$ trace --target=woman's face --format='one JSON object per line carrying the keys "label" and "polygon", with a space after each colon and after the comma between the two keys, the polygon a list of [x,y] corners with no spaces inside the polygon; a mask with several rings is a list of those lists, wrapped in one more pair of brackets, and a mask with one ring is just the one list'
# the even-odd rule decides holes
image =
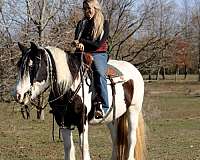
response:
{"label": "woman's face", "polygon": [[93,18],[95,14],[95,9],[93,5],[90,5],[86,3],[83,4],[83,9],[85,17],[89,19]]}

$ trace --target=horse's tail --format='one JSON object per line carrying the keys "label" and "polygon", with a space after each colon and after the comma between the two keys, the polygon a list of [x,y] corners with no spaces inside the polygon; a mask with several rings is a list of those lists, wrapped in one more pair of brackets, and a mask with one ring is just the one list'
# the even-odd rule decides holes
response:
{"label": "horse's tail", "polygon": [[137,138],[135,149],[135,160],[145,160],[146,158],[146,154],[147,154],[146,150],[145,137],[144,122],[143,116],[141,112],[139,115],[138,124],[138,126],[136,132],[136,140]]}
{"label": "horse's tail", "polygon": [[117,131],[117,160],[125,160],[125,157],[127,157],[128,151],[128,126],[127,113],[125,114],[119,118],[118,122]]}
{"label": "horse's tail", "polygon": [[[128,156],[128,124],[127,113],[120,117],[119,119],[117,129],[117,160],[126,160]],[[144,135],[144,122],[142,113],[140,113],[138,121],[138,126],[136,131],[136,135],[137,141],[136,139],[135,154],[135,160],[145,160],[146,154],[145,142]]]}

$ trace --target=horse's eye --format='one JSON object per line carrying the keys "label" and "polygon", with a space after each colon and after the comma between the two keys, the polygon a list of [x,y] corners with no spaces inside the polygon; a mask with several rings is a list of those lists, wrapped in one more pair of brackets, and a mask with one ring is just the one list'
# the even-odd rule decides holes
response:
{"label": "horse's eye", "polygon": [[33,61],[31,59],[28,64],[29,67],[32,68],[33,68]]}
{"label": "horse's eye", "polygon": [[31,70],[34,66],[33,65],[29,65],[29,67]]}
{"label": "horse's eye", "polygon": [[33,61],[29,62],[29,66],[28,64],[29,69],[33,69],[34,67],[33,63],[31,62]]}

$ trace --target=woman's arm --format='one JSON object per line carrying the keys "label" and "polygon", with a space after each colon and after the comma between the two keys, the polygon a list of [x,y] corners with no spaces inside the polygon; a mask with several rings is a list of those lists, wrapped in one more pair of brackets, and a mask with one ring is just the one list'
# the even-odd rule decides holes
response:
{"label": "woman's arm", "polygon": [[75,31],[75,36],[74,40],[78,40],[81,29],[82,25],[82,20],[80,20],[77,25]]}
{"label": "woman's arm", "polygon": [[94,49],[96,50],[97,49],[101,46],[102,42],[103,43],[108,39],[109,35],[109,24],[107,20],[105,20],[104,25],[104,33],[101,39],[102,40],[94,40],[96,41],[89,40],[82,38],[80,39],[80,43],[83,43],[84,45],[88,45]]}

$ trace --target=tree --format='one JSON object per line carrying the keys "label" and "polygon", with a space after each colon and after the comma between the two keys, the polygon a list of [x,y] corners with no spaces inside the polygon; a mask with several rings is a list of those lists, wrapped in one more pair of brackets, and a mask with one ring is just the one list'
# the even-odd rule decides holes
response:
{"label": "tree", "polygon": [[28,21],[32,21],[35,26],[36,30],[38,34],[38,40],[40,44],[43,44],[45,39],[45,29],[48,25],[48,24],[53,17],[56,16],[57,12],[58,12],[60,7],[61,7],[61,0],[39,0],[41,1],[33,0],[24,0],[26,1],[27,13],[27,17]]}
{"label": "tree", "polygon": [[196,0],[194,0],[194,7],[192,13],[192,21],[193,33],[194,43],[196,47],[198,56],[198,73],[199,77],[198,79],[200,82],[200,2]]}
{"label": "tree", "polygon": [[175,81],[177,78],[178,73],[179,75],[179,69],[182,68],[184,69],[184,79],[186,79],[187,73],[188,68],[190,68],[190,64],[191,62],[189,51],[190,53],[190,46],[188,42],[187,41],[180,38],[177,38],[176,42],[175,40],[175,45],[174,49],[175,47],[174,53],[175,51],[175,57],[174,61],[176,68]]}
{"label": "tree", "polygon": [[[150,78],[153,72],[158,72],[156,73],[156,77],[157,81],[159,79],[159,75],[162,74],[163,79],[165,79],[165,69],[171,67],[171,63],[173,56],[171,52],[169,50],[179,32],[177,28],[176,29],[177,24],[176,22],[177,17],[171,15],[175,15],[176,10],[175,9],[175,5],[172,1],[154,0],[155,1],[151,1],[153,7],[151,11],[151,12],[148,13],[148,19],[147,19],[142,27],[142,30],[139,32],[142,37],[143,42],[150,42],[145,49],[141,51],[145,52],[144,57],[146,56],[147,57],[143,59],[147,59],[143,62],[142,70],[146,73],[148,73]],[[151,3],[148,0],[147,3]]]}

